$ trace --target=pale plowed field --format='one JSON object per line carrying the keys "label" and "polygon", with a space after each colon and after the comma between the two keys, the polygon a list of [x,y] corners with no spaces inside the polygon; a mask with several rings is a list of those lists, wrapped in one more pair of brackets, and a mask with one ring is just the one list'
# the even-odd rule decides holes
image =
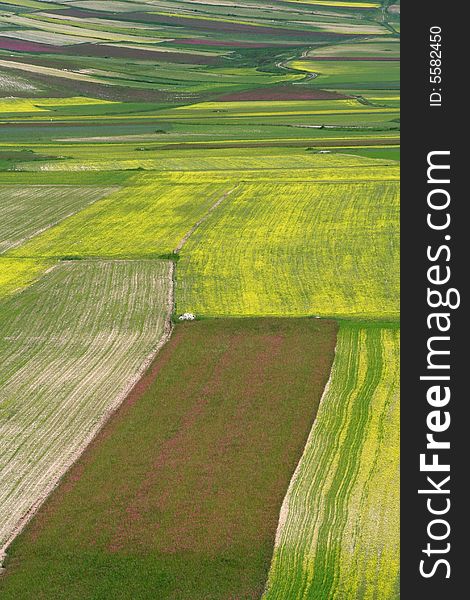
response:
{"label": "pale plowed field", "polygon": [[0,389],[0,549],[31,510],[35,508],[54,485],[97,430],[105,418],[118,404],[140,373],[150,354],[154,352],[168,328],[169,284],[172,266],[170,262],[150,261],[73,261],[60,264],[27,289],[0,302],[0,361],[2,367]]}

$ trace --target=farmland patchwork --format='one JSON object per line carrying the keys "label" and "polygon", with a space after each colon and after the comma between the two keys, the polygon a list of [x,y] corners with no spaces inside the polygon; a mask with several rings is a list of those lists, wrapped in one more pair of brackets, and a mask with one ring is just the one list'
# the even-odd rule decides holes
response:
{"label": "farmland patchwork", "polygon": [[[399,3],[353,0],[288,0],[281,2],[196,0],[56,1],[2,0],[0,14],[0,553],[6,567],[0,578],[1,598],[231,599],[398,600],[398,563],[399,149]],[[183,312],[194,321],[180,323]]]}
{"label": "farmland patchwork", "polygon": [[228,319],[179,324],[135,393],[131,394],[82,458],[75,465],[24,534],[13,544],[7,576],[0,580],[1,599],[62,598],[64,588],[70,600],[92,597],[208,599],[213,598],[260,598],[268,572],[280,506],[291,475],[301,454],[333,361],[337,327],[334,322],[300,319]]}

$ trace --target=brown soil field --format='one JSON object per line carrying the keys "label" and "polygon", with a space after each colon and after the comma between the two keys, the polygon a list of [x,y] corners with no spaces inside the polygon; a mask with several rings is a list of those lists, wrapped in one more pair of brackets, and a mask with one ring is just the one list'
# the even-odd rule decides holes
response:
{"label": "brown soil field", "polygon": [[262,88],[226,94],[218,98],[218,101],[225,101],[229,102],[238,101],[258,101],[281,100],[327,100],[344,99],[350,97],[337,93],[318,89],[300,89],[294,86],[278,86],[269,88]]}
{"label": "brown soil field", "polygon": [[238,600],[259,598],[263,591],[271,559],[281,504],[313,423],[333,360],[338,326],[332,320],[267,318],[203,320],[176,325],[173,336],[119,409],[22,534],[11,546],[0,585],[1,600],[111,598],[148,600]]}

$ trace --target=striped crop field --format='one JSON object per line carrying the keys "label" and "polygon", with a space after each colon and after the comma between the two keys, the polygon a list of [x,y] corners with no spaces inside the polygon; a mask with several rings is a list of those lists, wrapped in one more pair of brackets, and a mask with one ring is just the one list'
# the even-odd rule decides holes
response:
{"label": "striped crop field", "polygon": [[[89,150],[77,148],[68,151],[75,153],[77,157],[58,161],[37,160],[19,163],[19,171],[35,171],[40,175],[61,172],[63,178],[83,171],[88,172],[110,171],[114,169],[131,170],[140,169],[153,172],[166,171],[207,171],[215,170],[250,171],[279,169],[306,170],[319,168],[330,169],[330,178],[337,178],[341,172],[335,173],[336,168],[350,169],[349,178],[363,178],[360,173],[363,168],[375,166],[380,167],[381,162],[346,154],[340,156],[324,155],[313,152],[308,153],[304,150],[293,154],[282,150],[276,154],[268,153],[264,156],[258,152],[259,139],[252,140],[254,148],[244,149],[243,154],[236,154],[232,148],[227,147],[225,151],[206,150],[203,142],[195,156],[189,159],[187,150],[179,155],[168,156],[170,151],[163,155],[159,153],[152,153],[152,158],[142,151],[136,159],[136,153],[126,146],[115,148],[110,144],[103,145],[102,154],[89,154]],[[328,137],[316,142],[321,148],[321,143],[347,147],[350,139],[341,132],[335,132]],[[397,140],[397,136],[385,134],[376,138],[383,145]],[[306,139],[303,144],[307,145],[315,140]],[[367,145],[367,140],[363,139],[362,145]],[[355,173],[353,169],[359,169],[359,173]],[[250,140],[237,140],[242,143]],[[292,136],[290,141],[297,141]],[[289,136],[293,135],[292,127]],[[219,141],[222,145],[227,142]],[[285,143],[290,142],[286,138]]]}
{"label": "striped crop field", "polygon": [[35,236],[58,222],[118,189],[117,187],[71,186],[67,185],[52,186],[38,185],[2,185],[0,189],[0,254],[13,247],[21,245],[26,240]]}
{"label": "striped crop field", "polygon": [[271,570],[263,600],[284,600],[288,598],[299,600],[395,600],[399,598],[398,578],[399,554],[399,329],[374,326],[348,325],[340,326],[336,355],[329,384],[322,400],[312,431],[282,507]]}
{"label": "striped crop field", "polygon": [[304,60],[294,60],[288,64],[293,69],[317,74],[318,85],[338,89],[359,87],[364,86],[364,81],[368,82],[368,86],[380,89],[399,89],[400,73],[400,69],[399,62],[375,61],[326,61]]}
{"label": "striped crop field", "polygon": [[331,317],[396,319],[398,315],[399,257],[399,224],[398,183],[393,181],[371,182],[364,181],[351,183],[258,183],[240,184],[235,191],[191,237],[183,250],[177,272],[176,302],[178,313],[187,311],[206,316],[253,316],[257,315],[288,316],[310,315]]}
{"label": "striped crop field", "polygon": [[53,487],[136,379],[146,361],[165,335],[171,266],[169,262],[155,261],[72,261],[61,263],[21,293],[0,300],[0,362],[2,366],[0,390],[0,549],[27,516]]}
{"label": "striped crop field", "polygon": [[88,207],[20,247],[10,252],[10,256],[33,258],[44,257],[62,257],[155,258],[172,252],[184,236],[199,219],[203,217],[214,203],[230,190],[230,185],[224,184],[201,183],[194,185],[177,185],[159,184],[158,173],[141,184],[138,176],[133,182],[119,191]]}

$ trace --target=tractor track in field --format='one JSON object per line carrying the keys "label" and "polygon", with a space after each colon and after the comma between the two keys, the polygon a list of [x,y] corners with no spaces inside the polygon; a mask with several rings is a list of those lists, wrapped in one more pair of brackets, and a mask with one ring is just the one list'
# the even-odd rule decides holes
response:
{"label": "tractor track in field", "polygon": [[209,218],[214,210],[231,194],[238,188],[239,184],[236,184],[235,186],[223,194],[207,211],[195,224],[181,240],[177,246],[174,250],[174,254],[178,254],[184,246],[194,232]]}
{"label": "tractor track in field", "polygon": [[[166,308],[166,315],[163,332],[155,346],[147,356],[135,375],[129,380],[125,388],[117,397],[114,403],[104,413],[95,426],[73,454],[59,479],[46,488],[42,494],[32,503],[0,547],[0,577],[5,570],[3,566],[7,553],[8,548],[38,511],[49,496],[61,483],[65,475],[81,456],[91,443],[97,436],[112,416],[124,402],[128,396],[132,394],[160,351],[170,339],[174,328],[173,321],[173,315],[175,307],[176,271],[176,262],[170,259],[168,273],[168,290]],[[236,190],[239,184],[236,185],[224,193],[216,201],[182,238],[174,250],[174,254],[178,254],[197,228],[206,221],[217,208],[232,192]],[[122,262],[122,258],[115,261]],[[60,263],[56,264],[50,270]]]}
{"label": "tractor track in field", "polygon": [[[173,255],[178,255],[192,235],[202,224],[208,220],[211,215],[225,199],[239,187],[239,184],[237,184],[220,196],[216,201],[206,212],[189,230],[181,239],[180,241],[173,251]],[[172,266],[170,273],[171,280],[169,285],[171,298],[171,310],[169,314],[170,325],[172,329],[172,316],[175,311],[176,301],[175,297],[176,281],[176,262],[172,261]],[[171,330],[168,338],[169,339],[171,332]]]}

